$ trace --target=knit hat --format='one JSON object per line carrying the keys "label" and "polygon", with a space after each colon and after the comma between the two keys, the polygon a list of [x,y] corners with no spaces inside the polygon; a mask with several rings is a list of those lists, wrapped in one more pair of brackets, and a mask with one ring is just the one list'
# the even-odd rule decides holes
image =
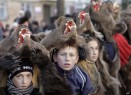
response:
{"label": "knit hat", "polygon": [[32,73],[33,75],[33,65],[30,60],[29,58],[23,58],[20,63],[16,64],[12,66],[9,74],[9,78],[11,79],[16,75],[21,72],[27,71]]}

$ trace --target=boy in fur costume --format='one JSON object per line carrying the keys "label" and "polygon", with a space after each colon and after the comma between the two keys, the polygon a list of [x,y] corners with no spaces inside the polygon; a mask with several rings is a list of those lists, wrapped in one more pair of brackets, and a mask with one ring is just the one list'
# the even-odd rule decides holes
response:
{"label": "boy in fur costume", "polygon": [[[30,36],[26,37],[27,36],[23,36],[24,42],[21,44],[20,45],[22,51],[20,52],[21,57],[26,57],[30,58],[32,62],[36,65],[36,69],[37,68],[39,72],[35,74],[34,81],[34,82],[39,85],[35,85],[39,87],[37,88],[41,88],[41,90],[44,94],[45,95],[71,95],[71,91],[69,86],[65,84],[60,76],[59,76],[54,68],[54,67],[50,61],[49,52],[44,46],[39,43],[36,42],[31,39]],[[26,32],[28,29],[29,28],[26,28]],[[54,84],[54,86],[51,85]]]}
{"label": "boy in fur costume", "polygon": [[66,42],[65,42],[63,46],[59,48],[55,48],[55,51],[52,56],[53,56],[53,58],[54,64],[57,70],[59,75],[64,78],[66,84],[70,86],[72,90],[72,95],[85,95],[92,94],[96,91],[95,90],[92,85],[88,76],[82,69],[75,65],[78,61],[79,58],[78,47],[76,44],[75,39],[71,39]]}
{"label": "boy in fur costume", "polygon": [[[31,59],[26,58],[22,59],[20,59],[14,55],[12,54],[4,56],[3,55],[0,59],[0,67],[2,72],[2,69],[7,71],[7,78],[6,85],[5,87],[1,87],[0,90],[0,94],[5,95],[14,95],[18,94],[27,95],[25,94],[32,95],[43,95],[39,93],[39,89],[35,88],[34,88],[32,80],[33,79],[33,75],[34,69],[33,65],[30,60]],[[8,65],[9,63],[13,64],[11,66],[9,65],[8,67],[7,63]]]}
{"label": "boy in fur costume", "polygon": [[[0,52],[1,57],[2,56],[5,56],[7,54],[6,51],[10,52],[15,51],[13,52],[17,52],[21,58],[29,58],[34,65],[34,71],[35,69],[33,76],[33,83],[34,87],[40,88],[42,86],[44,87],[40,90],[45,94],[43,95],[71,95],[71,92],[69,86],[67,86],[56,72],[53,65],[51,64],[50,59],[48,55],[49,53],[47,49],[42,45],[30,39],[30,36],[31,34],[28,28],[24,26],[20,26],[17,31],[13,32],[17,34],[18,35],[12,35],[16,37],[12,37],[12,36],[4,40],[0,43],[0,50],[3,50],[3,52]],[[0,76],[3,77],[0,81],[1,81],[0,83],[4,82],[3,81],[3,80],[7,80],[6,77],[4,77],[4,73],[6,75],[7,73],[8,72],[0,69]],[[14,63],[6,62],[6,65],[2,65],[1,60],[0,64],[1,63],[2,66],[8,66],[10,67],[11,63],[12,64]],[[2,84],[0,86],[1,87],[5,87],[6,83]],[[7,47],[5,46],[7,43]],[[54,86],[51,85],[54,84]],[[14,44],[9,44],[12,43]],[[16,47],[17,44],[17,49]],[[10,50],[11,50],[13,51],[9,51]],[[17,43],[18,41],[18,45]],[[13,50],[12,48],[13,46]]]}

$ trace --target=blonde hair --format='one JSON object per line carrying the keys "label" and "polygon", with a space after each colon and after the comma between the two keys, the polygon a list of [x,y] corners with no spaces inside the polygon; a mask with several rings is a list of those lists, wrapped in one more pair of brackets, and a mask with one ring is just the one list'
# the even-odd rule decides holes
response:
{"label": "blonde hair", "polygon": [[38,88],[40,83],[39,82],[40,78],[39,74],[40,76],[40,71],[37,65],[36,64],[32,64],[34,65],[34,71],[32,80],[33,84],[33,85],[34,88]]}

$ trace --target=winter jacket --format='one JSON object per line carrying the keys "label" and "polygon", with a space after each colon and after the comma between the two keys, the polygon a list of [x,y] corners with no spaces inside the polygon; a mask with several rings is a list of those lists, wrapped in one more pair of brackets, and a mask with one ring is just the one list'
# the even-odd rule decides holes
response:
{"label": "winter jacket", "polygon": [[87,95],[93,93],[95,90],[92,85],[89,77],[82,69],[77,66],[73,66],[75,67],[71,70],[69,71],[62,70],[57,64],[55,64],[56,68],[57,69],[60,76],[64,78],[67,84],[71,87],[73,94],[71,95]]}

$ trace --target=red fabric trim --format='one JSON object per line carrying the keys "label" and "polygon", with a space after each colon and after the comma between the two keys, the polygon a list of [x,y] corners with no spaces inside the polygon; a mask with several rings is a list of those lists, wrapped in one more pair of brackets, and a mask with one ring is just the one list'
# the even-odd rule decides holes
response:
{"label": "red fabric trim", "polygon": [[114,36],[113,34],[113,37],[116,42],[118,46],[120,55],[121,67],[126,66],[124,65],[128,64],[128,60],[131,55],[131,45],[129,45],[127,41],[123,36],[124,35],[122,35],[118,33],[117,32]]}

